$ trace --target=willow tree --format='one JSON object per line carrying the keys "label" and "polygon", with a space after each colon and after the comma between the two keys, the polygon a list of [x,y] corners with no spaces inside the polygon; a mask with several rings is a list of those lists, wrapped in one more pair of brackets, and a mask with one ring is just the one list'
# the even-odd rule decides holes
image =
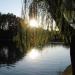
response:
{"label": "willow tree", "polygon": [[29,8],[33,0],[22,0],[22,10],[21,8],[22,12],[21,10],[21,15],[24,20],[28,22],[29,20]]}
{"label": "willow tree", "polygon": [[[75,0],[38,0],[38,4],[39,3],[42,1],[48,4],[49,6],[47,9],[49,13],[50,13],[52,17],[56,22],[56,24],[60,27],[62,32],[64,33],[62,34],[67,35],[65,37],[69,38],[70,37],[71,38],[70,42],[70,46],[71,50],[70,48],[71,54],[71,58],[73,73],[73,75],[75,75],[75,60],[74,62],[75,54],[75,46],[74,48],[75,44],[75,31],[74,33],[75,30],[73,30],[75,23]],[[37,0],[33,0],[35,1]],[[72,28],[71,26],[72,24]]]}
{"label": "willow tree", "polygon": [[30,19],[34,18],[37,19],[37,2],[32,2],[29,7],[29,17]]}
{"label": "willow tree", "polygon": [[[31,5],[32,5],[33,5],[33,7],[34,8],[36,8],[36,11],[34,11],[35,16],[36,15],[38,23],[40,26],[40,27],[45,28],[46,28],[48,31],[51,24],[52,26],[52,21],[51,23],[52,20],[52,18],[49,12],[48,11],[49,6],[46,2],[42,1],[39,2],[39,0],[33,0],[32,4]],[[33,14],[32,10],[31,10],[30,11],[30,15],[32,15]],[[32,8],[32,6],[31,6],[30,5],[30,9]],[[33,4],[35,3],[37,4],[34,5]],[[37,12],[37,16],[36,14]],[[32,12],[32,14],[31,13]],[[50,20],[50,19],[51,19],[51,20]]]}

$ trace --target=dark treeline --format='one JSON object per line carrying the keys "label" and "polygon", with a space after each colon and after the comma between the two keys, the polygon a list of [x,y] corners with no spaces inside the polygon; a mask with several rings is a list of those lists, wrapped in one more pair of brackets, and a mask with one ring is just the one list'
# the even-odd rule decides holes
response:
{"label": "dark treeline", "polygon": [[19,19],[21,18],[19,18],[14,15],[9,13],[7,14],[1,14],[0,12],[0,38],[1,40],[4,39],[2,40],[7,39],[13,39],[11,38],[17,35],[17,34],[18,28],[17,30],[19,23]]}

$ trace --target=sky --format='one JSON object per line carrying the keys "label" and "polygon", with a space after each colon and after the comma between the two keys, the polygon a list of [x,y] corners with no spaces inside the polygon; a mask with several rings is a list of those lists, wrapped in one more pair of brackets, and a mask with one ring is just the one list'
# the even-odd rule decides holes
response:
{"label": "sky", "polygon": [[20,17],[21,15],[22,2],[22,0],[0,0],[0,12],[3,13],[7,13],[5,14],[9,13],[12,13]]}

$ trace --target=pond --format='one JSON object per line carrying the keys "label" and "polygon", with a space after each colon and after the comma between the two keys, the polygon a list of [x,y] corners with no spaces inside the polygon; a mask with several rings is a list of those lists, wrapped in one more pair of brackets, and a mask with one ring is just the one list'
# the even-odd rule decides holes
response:
{"label": "pond", "polygon": [[0,46],[0,75],[60,75],[60,73],[64,71],[67,66],[71,64],[70,57],[70,48],[65,46],[61,44],[53,45],[49,45],[45,46],[42,48],[37,48],[35,47],[27,51],[27,52],[20,50],[14,46],[9,44],[8,46]]}

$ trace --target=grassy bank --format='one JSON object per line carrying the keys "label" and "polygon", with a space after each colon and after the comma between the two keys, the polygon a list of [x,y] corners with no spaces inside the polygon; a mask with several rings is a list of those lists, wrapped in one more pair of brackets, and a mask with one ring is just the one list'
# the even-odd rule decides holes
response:
{"label": "grassy bank", "polygon": [[63,75],[72,75],[72,70],[71,65],[67,67],[64,72]]}

